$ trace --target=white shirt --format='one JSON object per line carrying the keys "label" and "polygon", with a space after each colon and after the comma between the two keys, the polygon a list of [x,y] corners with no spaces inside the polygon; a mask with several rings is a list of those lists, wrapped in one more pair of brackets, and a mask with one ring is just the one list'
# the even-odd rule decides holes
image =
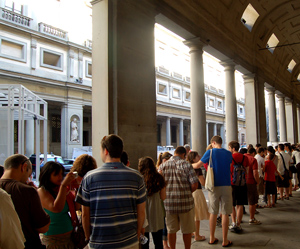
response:
{"label": "white shirt", "polygon": [[24,249],[24,244],[25,240],[18,215],[15,210],[13,203],[10,196],[7,192],[0,188],[0,244],[0,248],[4,249],[7,248],[20,249]]}
{"label": "white shirt", "polygon": [[282,160],[282,156],[283,157],[285,164],[285,165],[288,171],[289,167],[291,158],[289,154],[284,152],[284,151],[281,152],[276,152],[278,156],[278,163],[277,168],[280,174],[283,175],[284,173],[284,165]]}
{"label": "white shirt", "polygon": [[263,171],[262,169],[265,163],[265,161],[263,157],[258,154],[256,154],[255,157],[257,161],[258,165],[258,169],[259,177],[263,177]]}
{"label": "white shirt", "polygon": [[299,162],[300,164],[300,152],[299,151],[295,151],[295,149],[292,153],[292,154],[295,158],[295,160],[296,166]]}

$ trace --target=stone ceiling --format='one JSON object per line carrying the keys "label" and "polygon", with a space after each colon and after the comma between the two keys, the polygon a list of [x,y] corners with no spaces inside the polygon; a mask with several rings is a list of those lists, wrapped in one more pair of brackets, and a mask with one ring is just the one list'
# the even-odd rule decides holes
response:
{"label": "stone ceiling", "polygon": [[[238,65],[236,69],[245,74],[250,73],[255,74],[258,79],[265,82],[274,87],[289,98],[293,98],[300,104],[300,83],[297,79],[300,72],[300,0],[294,0],[209,0],[148,0],[155,4],[158,15],[157,22],[165,26],[174,32],[186,39],[198,37],[207,42],[208,46],[203,49],[222,60],[231,59]],[[259,15],[250,31],[242,21],[242,17],[249,3],[250,3]],[[279,42],[272,53],[266,47],[272,33],[278,38]],[[289,64],[293,59],[296,64],[291,73],[287,69]]]}

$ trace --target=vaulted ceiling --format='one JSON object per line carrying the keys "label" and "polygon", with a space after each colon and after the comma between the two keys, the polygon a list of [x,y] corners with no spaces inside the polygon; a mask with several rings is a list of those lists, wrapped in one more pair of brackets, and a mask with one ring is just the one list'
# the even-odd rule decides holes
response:
{"label": "vaulted ceiling", "polygon": [[[158,22],[165,26],[184,38],[187,39],[198,37],[206,41],[209,45],[203,50],[206,50],[222,60],[227,59],[232,59],[238,65],[237,69],[243,73],[252,73],[262,80],[266,82],[288,97],[293,98],[300,104],[300,83],[297,79],[300,72],[300,0],[202,0],[151,0],[157,7],[157,12],[164,17],[158,18]],[[247,28],[247,26],[251,21],[251,14],[248,20],[242,19],[246,9],[249,10],[249,3],[258,15],[254,23]],[[266,47],[271,44],[269,40],[273,33],[280,42],[272,50]],[[292,70],[288,71],[288,66],[293,59],[296,64]]]}

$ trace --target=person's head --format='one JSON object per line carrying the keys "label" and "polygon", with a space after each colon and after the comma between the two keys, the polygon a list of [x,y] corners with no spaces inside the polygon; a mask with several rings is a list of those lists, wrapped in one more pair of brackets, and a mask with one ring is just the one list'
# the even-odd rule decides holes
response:
{"label": "person's head", "polygon": [[278,150],[279,152],[284,151],[284,144],[278,144]]}
{"label": "person's head", "polygon": [[268,146],[267,149],[268,152],[274,154],[275,154],[275,151],[273,147],[272,146]]}
{"label": "person's head", "polygon": [[284,146],[284,150],[288,152],[290,152],[292,150],[291,145],[290,143],[285,143]]}
{"label": "person's head", "polygon": [[190,151],[190,145],[189,144],[185,144],[184,147],[186,150],[186,154],[187,156]]}
{"label": "person's head", "polygon": [[184,159],[186,155],[186,151],[184,147],[182,146],[178,146],[175,150],[174,155],[178,156],[182,159]]}
{"label": "person's head", "polygon": [[95,159],[91,156],[87,154],[83,154],[79,156],[78,156],[74,162],[70,172],[78,172],[78,176],[82,177],[83,178],[88,171],[92,170],[97,168],[97,164]]}
{"label": "person's head", "polygon": [[262,146],[261,145],[260,142],[259,144],[258,142],[255,146],[256,150],[257,149]]}
{"label": "person's head", "polygon": [[101,142],[101,157],[104,163],[105,162],[110,158],[111,159],[120,159],[123,151],[123,140],[118,135],[112,134],[113,135],[104,136]]}
{"label": "person's head", "polygon": [[164,152],[163,154],[162,151],[159,155],[158,160],[156,166],[157,168],[163,163],[168,160],[172,157],[172,154],[168,152]]}
{"label": "person's head", "polygon": [[120,161],[121,159],[121,161],[124,165],[129,167],[130,165],[130,164],[127,152],[125,151],[123,151],[121,155]]}
{"label": "person's head", "polygon": [[248,153],[247,152],[247,149],[245,148],[241,148],[239,151],[239,153],[244,154]]}
{"label": "person's head", "polygon": [[247,153],[253,156],[256,154],[256,150],[252,147],[248,149]]}
{"label": "person's head", "polygon": [[40,173],[39,180],[39,187],[42,187],[49,191],[52,195],[55,195],[53,191],[56,187],[60,186],[61,182],[62,182],[65,169],[64,168],[60,163],[52,161],[48,161],[42,168]]}
{"label": "person's head", "polygon": [[257,154],[259,154],[261,156],[265,155],[264,154],[264,150],[265,152],[264,148],[260,147],[259,149],[258,147]]}
{"label": "person's head", "polygon": [[211,140],[211,144],[213,148],[218,148],[222,146],[222,140],[221,136],[217,135],[216,135],[212,137]]}
{"label": "person's head", "polygon": [[166,185],[165,181],[162,175],[158,173],[153,160],[151,157],[143,157],[139,159],[138,165],[138,169],[144,177],[145,184],[147,188],[147,195],[150,196],[164,188]]}
{"label": "person's head", "polygon": [[278,145],[275,146],[275,151],[278,151]]}
{"label": "person's head", "polygon": [[240,146],[238,142],[236,141],[233,141],[229,142],[228,146],[229,150],[231,153],[235,153],[239,151]]}
{"label": "person's head", "polygon": [[251,149],[249,148],[254,148],[252,144],[250,144],[247,146],[247,150]]}
{"label": "person's head", "polygon": [[57,162],[58,162],[57,157],[54,157],[54,161]]}
{"label": "person's head", "polygon": [[190,152],[187,157],[187,161],[192,164],[195,163],[196,163],[200,160],[200,156],[199,156],[198,152],[194,151],[190,151]]}
{"label": "person's head", "polygon": [[15,154],[11,156],[10,156],[5,160],[4,165],[4,171],[5,169],[4,175],[6,171],[9,173],[13,173],[14,180],[17,180],[23,183],[27,183],[26,182],[32,173],[32,165],[29,159],[25,156],[21,154]]}

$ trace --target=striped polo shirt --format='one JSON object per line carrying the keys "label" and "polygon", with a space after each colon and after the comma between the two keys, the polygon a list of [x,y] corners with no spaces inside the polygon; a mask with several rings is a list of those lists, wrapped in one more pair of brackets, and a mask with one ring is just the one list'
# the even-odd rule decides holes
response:
{"label": "striped polo shirt", "polygon": [[191,210],[194,206],[194,201],[191,190],[191,185],[198,182],[198,179],[196,175],[195,171],[192,166],[188,161],[182,159],[178,156],[174,156],[164,163],[160,165],[159,169],[164,177],[167,184],[166,189],[166,198],[164,202],[165,209],[167,213],[174,214],[185,213]]}
{"label": "striped polo shirt", "polygon": [[122,163],[117,162],[115,163],[106,163],[101,167],[91,171],[84,177],[78,191],[76,201],[82,205],[90,207],[90,221],[92,227],[89,248],[125,248],[138,242],[137,233],[137,205],[146,201],[146,193],[144,181],[142,175],[137,171],[123,165]]}

